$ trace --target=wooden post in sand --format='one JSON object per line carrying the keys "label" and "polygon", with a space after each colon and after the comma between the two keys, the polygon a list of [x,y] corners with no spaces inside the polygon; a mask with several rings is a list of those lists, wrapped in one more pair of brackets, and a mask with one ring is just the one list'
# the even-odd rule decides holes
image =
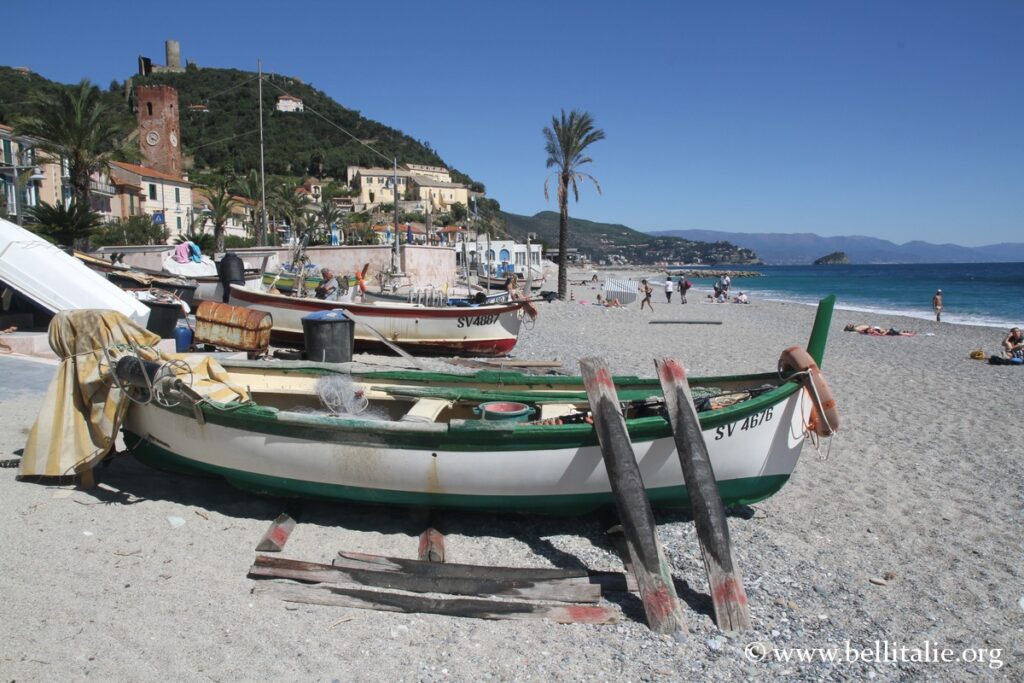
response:
{"label": "wooden post in sand", "polygon": [[414,519],[423,530],[420,534],[418,546],[418,560],[441,563],[445,562],[445,538],[442,530],[441,515],[431,510],[422,510],[414,512]]}
{"label": "wooden post in sand", "polygon": [[686,632],[686,625],[669,568],[657,537],[655,521],[631,444],[613,381],[606,365],[602,359],[589,358],[580,360],[581,372],[592,410],[594,425],[597,432],[612,489],[649,626],[653,632],[675,634]]}
{"label": "wooden post in sand", "polygon": [[655,363],[665,396],[668,419],[673,431],[708,578],[717,623],[723,631],[738,631],[751,629],[749,609],[739,570],[733,563],[727,522],[708,453],[683,367],[676,360],[664,359]]}

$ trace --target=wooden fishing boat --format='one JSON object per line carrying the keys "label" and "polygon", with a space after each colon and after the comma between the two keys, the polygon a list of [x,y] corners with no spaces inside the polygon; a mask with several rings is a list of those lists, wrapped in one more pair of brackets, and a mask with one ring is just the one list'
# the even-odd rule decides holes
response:
{"label": "wooden fishing boat", "polygon": [[458,354],[493,356],[506,354],[514,348],[521,328],[524,302],[517,302],[471,307],[436,307],[400,302],[357,303],[293,297],[250,290],[232,285],[230,304],[268,311],[273,317],[272,340],[284,343],[303,344],[302,317],[319,311],[340,309],[350,313],[355,322],[355,342],[357,350],[386,349],[378,337],[366,325],[406,351],[447,355]]}
{"label": "wooden fishing boat", "polygon": [[[262,277],[262,284],[265,289],[274,288],[283,293],[293,293],[298,277],[294,273],[284,272],[274,273],[264,273]],[[323,277],[307,275],[303,280],[307,292],[312,293],[323,281]]]}
{"label": "wooden fishing boat", "polygon": [[[563,511],[609,505],[613,500],[595,429],[586,421],[587,399],[580,377],[531,376],[490,371],[467,375],[404,371],[358,373],[339,366],[237,362],[223,363],[232,384],[249,389],[247,400],[223,403],[197,394],[167,392],[168,400],[130,406],[124,425],[125,444],[141,461],[160,468],[219,475],[241,488],[267,494],[302,496],[372,503],[529,511]],[[767,373],[689,379],[718,485],[725,504],[749,504],[771,496],[784,485],[796,467],[814,400],[801,382],[809,374],[773,370]],[[615,377],[631,442],[649,497],[655,506],[684,506],[689,503],[672,433],[662,411],[662,392],[658,379]],[[317,383],[348,382],[350,397],[363,403],[348,412],[328,412],[318,395]],[[479,419],[474,410],[491,401],[520,402],[536,414],[531,421]],[[806,354],[821,362],[835,297],[821,303]]]}

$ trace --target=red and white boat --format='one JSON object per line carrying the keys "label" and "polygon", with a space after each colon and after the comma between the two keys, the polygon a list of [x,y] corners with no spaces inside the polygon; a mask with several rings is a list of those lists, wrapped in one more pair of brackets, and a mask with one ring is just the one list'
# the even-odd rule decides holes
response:
{"label": "red and white boat", "polygon": [[270,312],[273,319],[271,339],[278,342],[303,343],[302,317],[321,311],[338,309],[351,313],[356,323],[354,333],[356,350],[379,350],[386,346],[360,322],[369,325],[389,341],[408,351],[444,355],[460,354],[483,356],[497,356],[509,353],[517,342],[527,302],[517,301],[493,305],[436,307],[402,302],[359,303],[302,298],[257,291],[231,285],[230,304]]}

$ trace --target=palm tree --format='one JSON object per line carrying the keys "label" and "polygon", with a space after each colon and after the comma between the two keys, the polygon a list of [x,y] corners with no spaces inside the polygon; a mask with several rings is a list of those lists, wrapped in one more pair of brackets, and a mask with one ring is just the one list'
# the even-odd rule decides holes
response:
{"label": "palm tree", "polygon": [[268,201],[268,205],[272,208],[277,217],[286,219],[291,229],[292,235],[299,240],[308,228],[308,216],[310,203],[306,195],[297,192],[298,185],[283,183],[274,188]]}
{"label": "palm tree", "polygon": [[27,210],[28,214],[37,225],[40,233],[51,237],[56,240],[59,245],[81,247],[93,231],[102,224],[102,218],[98,213],[91,211],[85,206],[73,199],[67,206],[59,202],[56,206],[43,202],[38,205]]}
{"label": "palm tree", "polygon": [[341,234],[339,236],[340,243],[344,244],[344,216],[341,211],[328,196],[324,196],[319,206],[319,211],[314,215],[313,220],[314,224],[318,230],[326,238],[325,243],[330,244],[330,238],[332,226],[337,225]]}
{"label": "palm tree", "polygon": [[239,195],[251,201],[254,207],[250,221],[256,240],[257,245],[264,246],[266,242],[266,227],[263,223],[262,187],[257,170],[250,170],[248,175],[236,180],[234,191]]}
{"label": "palm tree", "polygon": [[224,238],[225,226],[232,217],[235,209],[240,205],[237,199],[230,192],[226,181],[207,191],[209,202],[209,219],[213,222],[215,245],[216,252],[224,252]]}
{"label": "palm tree", "polygon": [[90,206],[90,176],[94,173],[108,170],[110,161],[116,154],[125,152],[121,147],[125,141],[126,128],[107,104],[103,102],[99,88],[93,85],[87,80],[82,80],[77,86],[63,87],[34,96],[30,101],[31,113],[15,122],[15,133],[37,139],[36,149],[63,160],[68,164],[69,179],[75,201],[87,210]]}
{"label": "palm tree", "polygon": [[[578,182],[584,179],[591,180],[600,194],[600,185],[594,177],[579,170],[581,166],[593,162],[590,157],[584,155],[586,148],[605,137],[604,130],[595,128],[593,118],[589,113],[574,110],[567,115],[563,108],[560,118],[552,116],[552,126],[543,128],[547,157],[546,168],[556,167],[556,171],[551,174],[558,177],[558,191],[557,198],[560,210],[558,288],[559,298],[565,300],[568,288],[566,260],[568,247],[568,195],[570,187],[577,202],[579,198]],[[549,198],[548,183],[550,176],[545,180],[544,189],[545,199]]]}

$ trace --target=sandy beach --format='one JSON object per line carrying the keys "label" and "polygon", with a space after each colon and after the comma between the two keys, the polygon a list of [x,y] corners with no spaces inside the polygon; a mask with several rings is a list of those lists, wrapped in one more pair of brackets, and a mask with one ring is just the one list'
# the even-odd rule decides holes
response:
{"label": "sandy beach", "polygon": [[[6,527],[0,587],[5,600],[0,629],[0,676],[5,680],[401,680],[734,680],[850,678],[959,680],[1024,678],[1024,423],[1019,419],[1024,368],[990,366],[967,357],[974,348],[995,354],[1005,331],[836,310],[822,367],[839,403],[843,430],[818,453],[807,443],[792,480],[773,498],[730,514],[734,556],[743,573],[754,625],[753,632],[725,635],[715,627],[693,524],[685,513],[658,514],[660,536],[675,573],[690,589],[682,595],[691,633],[682,644],[650,633],[634,600],[618,625],[602,626],[463,619],[294,604],[250,592],[255,582],[245,577],[257,542],[286,503],[242,493],[217,480],[162,474],[123,456],[98,472],[98,488],[78,490],[15,481],[16,469],[0,469],[0,490]],[[759,300],[747,305],[703,303],[705,291],[693,290],[686,306],[654,289],[654,312],[593,306],[595,290],[576,285],[573,302],[540,303],[537,323],[522,333],[514,358],[559,361],[575,375],[580,357],[602,356],[616,373],[652,375],[655,357],[678,357],[693,375],[757,372],[775,368],[782,349],[808,340],[814,308]],[[451,513],[444,516],[450,562],[621,569],[598,515],[568,518]],[[308,502],[284,556],[325,563],[340,549],[415,558],[418,526],[406,510]],[[0,394],[0,459],[15,458],[39,409],[53,364],[0,356],[5,380]],[[873,337],[842,331],[847,322],[918,331],[914,337]],[[948,661],[916,661],[898,648],[949,651]],[[811,649],[810,662],[784,661],[791,648]],[[654,321],[714,321],[722,324],[649,324]],[[836,647],[835,662],[816,652]],[[873,661],[881,646],[889,661]]]}

